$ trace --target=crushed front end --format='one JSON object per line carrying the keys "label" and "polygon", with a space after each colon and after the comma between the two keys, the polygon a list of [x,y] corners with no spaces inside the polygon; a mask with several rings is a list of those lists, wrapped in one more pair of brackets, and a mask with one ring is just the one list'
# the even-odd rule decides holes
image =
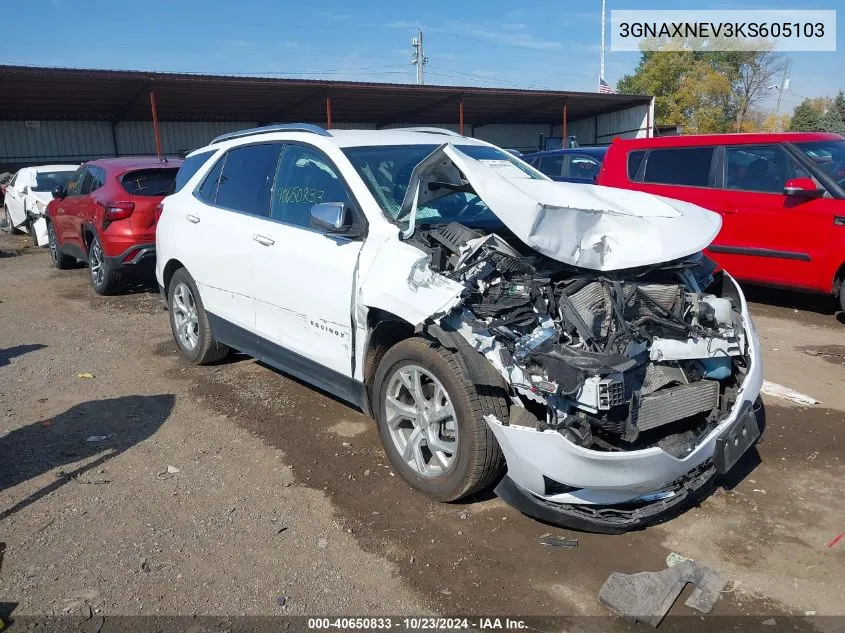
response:
{"label": "crushed front end", "polygon": [[728,471],[760,435],[753,408],[762,382],[759,346],[742,292],[733,279],[700,253],[649,266],[607,271],[578,267],[544,256],[504,230],[491,233],[454,223],[417,231],[411,240],[428,254],[427,265],[435,273],[464,286],[459,304],[437,320],[439,327],[459,335],[490,361],[510,387],[512,402],[509,419],[485,418],[506,456],[507,473],[497,489],[501,497],[525,513],[553,523],[597,532],[620,532],[656,522],[708,491],[717,473]]}

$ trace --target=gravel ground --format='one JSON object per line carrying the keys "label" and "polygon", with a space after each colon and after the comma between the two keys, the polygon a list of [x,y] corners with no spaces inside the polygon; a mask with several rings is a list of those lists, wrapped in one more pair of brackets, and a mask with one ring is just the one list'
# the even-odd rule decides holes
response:
{"label": "gravel ground", "polygon": [[[606,615],[595,596],[611,571],[660,570],[669,551],[692,557],[730,577],[729,589],[707,621],[724,622],[718,616],[756,616],[755,622],[808,613],[845,616],[845,539],[833,548],[826,544],[845,528],[839,485],[845,471],[845,413],[843,328],[830,301],[752,289],[753,313],[763,342],[766,378],[817,397],[823,403],[805,408],[767,397],[765,439],[702,505],[661,526],[617,537],[568,533],[524,517],[488,493],[460,504],[439,504],[411,491],[387,466],[373,422],[354,409],[241,355],[207,368],[181,362],[155,291],[142,285],[126,296],[103,298],[93,295],[85,269],[52,271],[46,252],[0,234],[0,518],[0,539],[7,544],[0,571],[0,604],[12,605],[16,616],[73,613],[90,608],[104,615],[205,614],[209,615],[491,613],[570,617]],[[537,539],[546,532],[580,539],[575,550],[540,547]],[[789,625],[826,630],[845,621],[822,619]],[[627,628],[620,620],[594,618],[602,630]],[[671,613],[694,615],[680,599]]]}

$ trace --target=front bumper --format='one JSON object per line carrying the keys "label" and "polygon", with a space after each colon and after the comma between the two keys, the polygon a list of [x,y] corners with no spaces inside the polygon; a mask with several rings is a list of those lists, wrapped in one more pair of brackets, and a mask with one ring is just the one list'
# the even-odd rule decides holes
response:
{"label": "front bumper", "polygon": [[[738,430],[751,425],[750,416],[757,418],[753,409],[762,385],[762,369],[759,344],[744,296],[739,291],[748,349],[749,368],[731,413],[683,458],[677,458],[657,447],[625,452],[601,452],[577,446],[555,431],[543,431],[521,426],[506,426],[491,415],[485,418],[505,455],[508,472],[498,490],[503,499],[526,513],[546,521],[578,529],[615,533],[662,521],[670,511],[699,496],[716,474],[717,467],[732,466],[739,454],[729,454],[725,461],[727,439],[735,440]],[[741,448],[744,453],[752,441]]]}

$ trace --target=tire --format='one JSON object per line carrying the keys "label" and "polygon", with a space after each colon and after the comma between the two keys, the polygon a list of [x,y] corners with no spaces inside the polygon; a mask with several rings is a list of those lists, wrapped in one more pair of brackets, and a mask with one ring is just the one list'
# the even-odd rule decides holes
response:
{"label": "tire", "polygon": [[51,260],[55,268],[62,270],[66,270],[72,268],[76,263],[76,259],[61,252],[56,237],[54,228],[51,222],[47,222],[48,242],[48,247]]}
{"label": "tire", "polygon": [[181,268],[172,275],[168,289],[168,306],[172,333],[182,356],[187,360],[198,365],[206,364],[225,358],[230,350],[227,346],[214,340],[209,322],[199,292],[193,279],[186,269]]}
{"label": "tire", "polygon": [[841,309],[845,314],[845,277],[840,281],[839,290],[839,300]]}
{"label": "tire", "polygon": [[108,264],[102,248],[101,242],[95,233],[91,238],[88,251],[89,277],[93,288],[97,294],[104,295],[111,295],[119,293],[123,287],[123,277],[120,272],[112,270]]}
{"label": "tire", "polygon": [[5,229],[8,234],[13,235],[19,234],[22,232],[18,229],[13,227],[11,217],[7,206],[4,206],[5,221],[6,225],[6,229]]}
{"label": "tire", "polygon": [[[506,390],[491,385],[495,384],[492,373],[487,385],[475,385],[465,373],[455,353],[428,339],[413,337],[396,344],[384,356],[374,378],[374,409],[384,450],[393,467],[412,487],[439,501],[454,501],[487,487],[500,475],[504,467],[504,459],[500,447],[482,416],[491,413],[506,423],[508,416],[508,400]],[[422,419],[408,384],[416,386],[415,373],[419,376],[426,407],[434,403],[447,418],[435,423],[439,411],[428,408]],[[415,436],[423,438],[414,448],[407,449],[410,439]],[[403,416],[411,409],[415,409],[416,422]],[[438,383],[445,393],[445,400],[437,395]],[[448,416],[448,403],[452,404],[454,415]],[[439,449],[448,446],[454,447],[453,452]],[[403,438],[408,460],[403,456]]]}

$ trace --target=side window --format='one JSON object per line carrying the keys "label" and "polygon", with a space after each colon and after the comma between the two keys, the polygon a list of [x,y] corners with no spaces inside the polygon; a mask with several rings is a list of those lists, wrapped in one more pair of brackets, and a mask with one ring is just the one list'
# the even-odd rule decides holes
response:
{"label": "side window", "polygon": [[209,151],[193,155],[186,158],[177,173],[172,193],[178,192],[208,160],[214,154],[216,150]]}
{"label": "side window", "polygon": [[628,179],[631,181],[636,181],[639,170],[647,151],[641,150],[631,152],[628,154],[627,167]]}
{"label": "side window", "polygon": [[601,163],[590,156],[582,155],[569,155],[564,157],[563,175],[570,178],[593,180],[600,170]]}
{"label": "side window", "polygon": [[762,145],[731,146],[725,147],[725,169],[724,180],[726,189],[743,191],[782,194],[785,183],[792,178],[810,176],[786,152],[783,148],[775,144]]}
{"label": "side window", "polygon": [[313,205],[325,202],[349,202],[349,195],[335,168],[323,154],[303,146],[289,145],[285,149],[279,164],[275,180],[271,210],[271,218],[301,227],[310,227],[310,210]]}
{"label": "side window", "polygon": [[94,168],[89,167],[86,170],[83,177],[78,195],[84,196],[88,194],[92,191],[92,187],[94,179]]}
{"label": "side window", "polygon": [[551,177],[560,177],[562,173],[564,161],[564,156],[546,156],[540,158],[539,161],[538,169],[544,174]]}
{"label": "side window", "polygon": [[714,147],[697,147],[689,148],[655,149],[650,151],[647,158],[643,182],[649,183],[703,187],[710,186],[710,176],[712,159],[714,154]]}
{"label": "side window", "polygon": [[226,161],[225,153],[215,164],[206,176],[201,186],[197,189],[196,194],[199,198],[211,204],[216,204],[216,199],[219,182],[223,167]]}
{"label": "side window", "polygon": [[265,217],[270,214],[270,199],[274,173],[282,146],[279,142],[237,147],[227,152],[226,160],[220,179],[217,191],[216,204],[224,208]]}
{"label": "side window", "polygon": [[105,170],[99,167],[92,167],[88,169],[92,175],[92,182],[90,192],[95,191],[100,188],[105,184]]}
{"label": "side window", "polygon": [[78,168],[69,181],[66,189],[66,193],[68,197],[76,196],[80,195],[81,186],[86,172],[86,167],[83,166]]}

